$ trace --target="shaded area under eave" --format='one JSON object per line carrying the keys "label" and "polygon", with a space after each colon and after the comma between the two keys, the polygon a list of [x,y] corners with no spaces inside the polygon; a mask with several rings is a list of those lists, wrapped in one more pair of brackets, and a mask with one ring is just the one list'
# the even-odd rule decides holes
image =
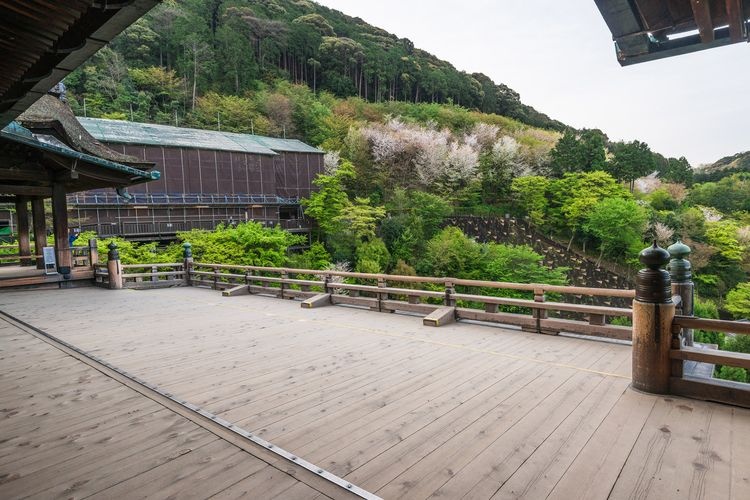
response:
{"label": "shaded area under eave", "polygon": [[118,34],[156,5],[158,0],[102,1],[63,0],[52,2],[47,0],[7,0],[0,3],[0,128],[6,126],[57,83],[110,41]]}
{"label": "shaded area under eave", "polygon": [[750,3],[742,0],[727,0],[710,2],[706,0],[594,0],[612,34],[619,63],[624,66],[675,56],[736,43],[748,40],[748,20],[750,16]]}

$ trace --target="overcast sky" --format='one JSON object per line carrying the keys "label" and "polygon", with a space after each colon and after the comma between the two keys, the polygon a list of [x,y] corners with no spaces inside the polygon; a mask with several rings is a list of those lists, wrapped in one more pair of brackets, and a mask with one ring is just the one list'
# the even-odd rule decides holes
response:
{"label": "overcast sky", "polygon": [[450,62],[460,70],[485,73],[497,82],[505,83],[521,94],[522,101],[555,118],[575,127],[601,128],[613,140],[643,140],[654,150],[668,156],[684,156],[695,166],[750,149],[750,135],[744,123],[750,118],[750,100],[747,96],[747,86],[750,79],[750,46],[744,43],[622,68],[616,60],[610,33],[593,0],[316,0],[321,3],[413,41],[416,46]]}

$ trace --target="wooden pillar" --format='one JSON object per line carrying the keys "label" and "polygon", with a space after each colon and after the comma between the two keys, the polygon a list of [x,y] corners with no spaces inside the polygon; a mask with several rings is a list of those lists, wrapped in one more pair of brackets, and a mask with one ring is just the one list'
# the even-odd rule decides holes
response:
{"label": "wooden pillar", "polygon": [[[682,315],[687,316],[694,316],[694,284],[692,280],[691,264],[686,258],[691,252],[690,247],[678,240],[676,243],[668,247],[668,251],[672,257],[667,268],[670,274],[671,280],[672,293],[681,297],[681,303]],[[686,346],[693,346],[693,329],[684,329],[682,333],[682,340]]]}
{"label": "wooden pillar", "polygon": [[69,235],[67,207],[66,192],[64,184],[56,182],[53,186],[52,201],[53,223],[55,242],[55,251],[58,271],[66,279],[70,279],[70,275],[72,267],[72,256],[69,244]]}
{"label": "wooden pillar", "polygon": [[35,246],[35,254],[38,256],[36,260],[36,265],[38,269],[44,269],[43,249],[46,245],[47,236],[46,219],[45,217],[44,198],[33,198],[31,202],[33,226]]}
{"label": "wooden pillar", "polygon": [[20,263],[23,266],[28,266],[33,264],[31,257],[30,245],[28,199],[25,197],[20,196],[16,198],[15,204],[17,220],[18,240]]}
{"label": "wooden pillar", "polygon": [[669,354],[672,340],[672,324],[675,313],[675,305],[671,299],[672,292],[669,273],[660,268],[669,261],[669,253],[655,244],[639,253],[639,259],[647,268],[639,271],[636,281],[636,295],[633,304],[632,386],[636,389],[651,393],[668,394],[671,369]]}
{"label": "wooden pillar", "polygon": [[123,288],[122,275],[122,269],[117,246],[113,241],[108,246],[109,249],[107,266],[108,270],[109,288],[112,289],[119,289]]}

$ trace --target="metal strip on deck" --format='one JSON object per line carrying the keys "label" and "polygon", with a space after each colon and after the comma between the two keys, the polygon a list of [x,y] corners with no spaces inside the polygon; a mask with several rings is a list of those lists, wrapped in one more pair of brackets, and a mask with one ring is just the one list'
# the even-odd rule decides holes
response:
{"label": "metal strip on deck", "polygon": [[358,497],[370,500],[382,500],[380,497],[351,483],[340,477],[306,460],[255,435],[250,432],[227,421],[210,412],[172,394],[116,366],[97,356],[91,354],[4,311],[0,311],[0,316],[22,326],[34,335],[64,351],[72,351],[85,359],[77,358],[86,364],[111,377],[110,370],[143,388],[140,393],[151,392],[176,404],[195,415],[199,415],[203,419],[189,419],[209,431],[211,424],[221,427],[222,429],[271,453],[314,474],[324,480]]}

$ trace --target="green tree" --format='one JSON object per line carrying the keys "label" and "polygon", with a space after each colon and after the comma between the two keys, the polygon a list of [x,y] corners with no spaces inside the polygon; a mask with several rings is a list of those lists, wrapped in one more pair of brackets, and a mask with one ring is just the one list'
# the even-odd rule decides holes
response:
{"label": "green tree", "polygon": [[541,176],[527,176],[513,179],[511,186],[515,202],[522,212],[529,216],[532,222],[537,225],[541,225],[545,222],[545,218],[548,206],[548,198],[547,194],[550,184],[550,180]]}
{"label": "green tree", "polygon": [[358,241],[367,242],[375,239],[377,224],[384,217],[386,212],[384,207],[372,205],[369,198],[361,198],[357,197],[351,205],[344,211],[338,215],[337,222],[348,229]]}
{"label": "green tree", "polygon": [[548,191],[550,195],[548,213],[551,226],[561,229],[567,229],[571,237],[571,244],[577,232],[581,230],[593,209],[600,201],[609,198],[632,199],[632,195],[615,180],[612,176],[605,172],[599,171],[595,172],[567,174],[561,179],[551,182]]}
{"label": "green tree", "polygon": [[651,173],[656,170],[657,166],[654,154],[646,143],[636,140],[631,142],[619,142],[615,143],[610,146],[612,157],[607,166],[607,171],[613,175],[617,180],[628,181],[632,193],[635,179]]}
{"label": "green tree", "polygon": [[594,236],[599,241],[600,259],[605,255],[621,255],[625,252],[630,253],[641,249],[642,236],[647,224],[647,214],[644,208],[639,205],[633,200],[618,198],[606,198],[594,205],[589,213],[583,226],[584,231]]}
{"label": "green tree", "polygon": [[551,158],[551,172],[554,177],[562,177],[565,173],[580,172],[588,172],[604,169],[606,164],[605,144],[607,139],[605,134],[599,130],[584,129],[579,133],[567,128],[564,134],[550,154]]}
{"label": "green tree", "polygon": [[354,169],[351,163],[343,162],[333,175],[319,175],[313,182],[319,189],[312,193],[310,198],[301,200],[305,215],[316,220],[320,229],[325,233],[334,233],[340,229],[342,221],[341,216],[351,205],[343,184],[346,180],[354,178]]}
{"label": "green tree", "polygon": [[741,283],[727,293],[724,308],[736,318],[750,318],[750,283]]}
{"label": "green tree", "polygon": [[440,231],[427,243],[424,256],[418,263],[418,269],[422,275],[427,275],[443,277],[472,278],[477,278],[481,275],[482,247],[473,239],[468,237],[458,228],[450,226]]}

